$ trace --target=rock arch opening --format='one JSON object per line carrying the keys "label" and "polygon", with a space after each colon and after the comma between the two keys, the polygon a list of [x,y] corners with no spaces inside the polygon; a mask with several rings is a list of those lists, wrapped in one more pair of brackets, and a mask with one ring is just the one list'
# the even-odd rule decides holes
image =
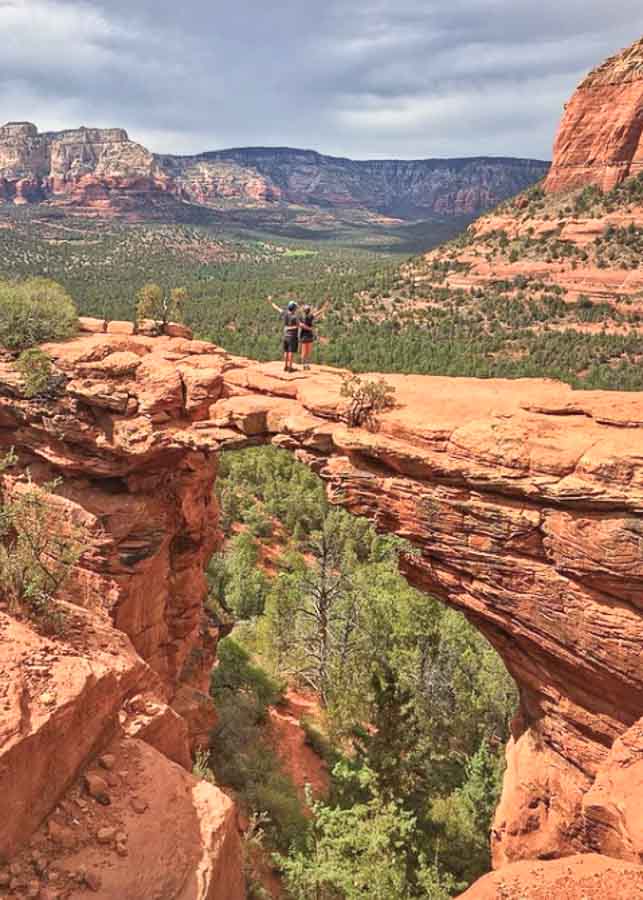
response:
{"label": "rock arch opening", "polygon": [[[333,759],[336,764],[351,744],[353,765],[375,774],[386,794],[415,815],[417,842],[461,883],[468,884],[488,871],[490,818],[500,785],[503,754],[517,702],[514,685],[499,656],[462,614],[410,586],[399,570],[398,542],[376,533],[368,520],[327,503],[322,480],[286,451],[271,446],[225,452],[220,464],[216,487],[226,542],[209,566],[211,592],[208,604],[219,619],[236,623],[226,642],[220,645],[213,685],[220,720],[213,734],[211,761],[218,781],[230,778],[239,785],[247,808],[258,814],[262,785],[254,784],[253,748],[262,743],[258,737],[238,739],[240,734],[253,731],[251,722],[240,728],[239,698],[228,687],[238,669],[247,672],[248,692],[272,679],[276,688],[282,682],[288,707],[314,710],[308,732],[323,750],[315,765]],[[301,772],[316,769],[303,740],[304,731],[295,727],[290,753],[275,748],[287,771],[301,781]],[[342,780],[329,778],[333,763],[325,773],[335,796],[351,790]],[[279,720],[279,706],[268,709],[268,721]],[[478,799],[469,806],[462,800],[463,791]],[[252,663],[244,664],[243,653],[251,654]]]}

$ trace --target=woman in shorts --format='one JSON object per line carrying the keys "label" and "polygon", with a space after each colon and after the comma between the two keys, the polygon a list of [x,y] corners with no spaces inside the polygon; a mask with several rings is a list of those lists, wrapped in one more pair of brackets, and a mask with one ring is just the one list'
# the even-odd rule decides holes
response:
{"label": "woman in shorts", "polygon": [[328,301],[318,310],[313,310],[310,305],[303,306],[303,314],[300,318],[300,323],[299,338],[301,346],[301,362],[304,369],[306,370],[310,369],[309,359],[313,348],[313,344],[316,339],[315,328],[315,323],[323,317],[329,301]]}

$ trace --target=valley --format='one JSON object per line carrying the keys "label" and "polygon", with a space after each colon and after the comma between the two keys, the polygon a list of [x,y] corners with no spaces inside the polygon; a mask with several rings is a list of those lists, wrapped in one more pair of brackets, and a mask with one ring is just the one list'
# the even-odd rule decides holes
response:
{"label": "valley", "polygon": [[[623,900],[643,896],[643,835],[640,825],[643,743],[643,462],[643,39],[586,75],[565,108],[551,164],[509,157],[357,161],[284,147],[251,147],[185,156],[153,153],[119,128],[41,132],[27,121],[0,127],[0,784],[10,815],[0,818],[0,894],[12,900],[267,900],[553,900]],[[328,308],[318,324],[312,367],[283,371],[280,308],[290,300]]]}

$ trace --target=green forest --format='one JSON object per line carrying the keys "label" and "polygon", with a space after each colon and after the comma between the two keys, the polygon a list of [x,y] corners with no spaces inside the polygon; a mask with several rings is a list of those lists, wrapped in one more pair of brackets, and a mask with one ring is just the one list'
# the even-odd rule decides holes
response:
{"label": "green forest", "polygon": [[[217,489],[226,546],[209,564],[210,612],[217,621],[237,624],[219,647],[219,662],[212,675],[212,690],[219,716],[208,761],[215,780],[234,789],[248,816],[260,823],[267,849],[293,898],[364,898],[441,900],[463,889],[489,868],[489,827],[501,785],[505,744],[517,699],[514,685],[496,653],[462,616],[410,587],[397,570],[400,556],[414,551],[400,539],[379,536],[367,521],[328,505],[321,480],[283,450],[263,448],[223,455]],[[304,817],[294,787],[263,737],[268,705],[278,704],[288,683],[312,692],[321,699],[324,720],[306,724],[309,743],[325,758],[332,773],[329,795],[312,803],[312,818]],[[279,548],[273,571],[263,563],[268,547]],[[255,883],[254,897],[263,896]]]}
{"label": "green forest", "polygon": [[[318,307],[330,298],[329,310],[320,326],[314,361],[365,371],[379,371],[483,377],[554,377],[580,388],[642,390],[643,380],[638,333],[621,326],[638,325],[640,314],[582,297],[575,303],[565,302],[559,288],[525,276],[486,284],[471,291],[446,288],[445,277],[460,264],[453,256],[471,238],[466,232],[445,246],[445,261],[427,266],[422,258],[410,260],[408,255],[452,235],[444,224],[418,223],[401,229],[304,240],[246,231],[231,232],[214,225],[163,225],[84,221],[55,216],[35,222],[22,211],[6,221],[12,226],[0,229],[0,279],[46,276],[60,283],[72,296],[81,315],[134,320],[137,293],[146,282],[156,282],[165,290],[184,288],[187,296],[182,315],[198,336],[212,341],[232,352],[265,361],[280,356],[281,327],[268,298],[281,305],[292,299]],[[638,259],[640,233],[631,229],[627,231],[612,230],[597,241],[596,252],[609,263]],[[519,251],[500,234],[496,238],[498,254],[562,253],[555,243],[522,241]],[[591,323],[591,332],[580,327]]]}

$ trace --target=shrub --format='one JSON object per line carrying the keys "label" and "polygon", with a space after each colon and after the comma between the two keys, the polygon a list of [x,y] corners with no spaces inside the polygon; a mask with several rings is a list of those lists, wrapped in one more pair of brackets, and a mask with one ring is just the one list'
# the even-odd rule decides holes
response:
{"label": "shrub", "polygon": [[63,621],[62,612],[54,605],[67,584],[74,568],[89,543],[89,534],[86,527],[74,521],[70,512],[59,507],[49,495],[57,486],[57,482],[52,482],[41,487],[29,482],[15,487],[10,498],[3,495],[0,507],[0,594],[8,601],[11,612],[23,611],[52,631],[61,629]]}
{"label": "shrub", "polygon": [[187,291],[183,288],[174,288],[169,293],[163,290],[158,284],[150,282],[144,285],[137,293],[136,315],[139,322],[145,319],[153,319],[163,331],[170,321],[180,320],[184,305],[187,299]]}
{"label": "shrub", "polygon": [[16,369],[22,377],[24,397],[32,398],[47,391],[50,386],[52,378],[52,364],[50,359],[40,348],[31,348],[22,352],[15,364]]}
{"label": "shrub", "polygon": [[210,766],[210,752],[202,750],[197,750],[193,767],[192,773],[196,778],[209,782],[207,783],[215,784],[215,780],[214,775]]}
{"label": "shrub", "polygon": [[351,400],[345,417],[348,427],[356,427],[365,426],[374,430],[377,426],[377,415],[384,410],[393,406],[394,402],[393,395],[396,389],[382,378],[377,381],[363,379],[357,375],[344,376],[340,395]]}
{"label": "shrub", "polygon": [[231,691],[236,695],[242,692],[254,700],[258,722],[264,718],[267,706],[281,702],[282,692],[280,685],[258,666],[253,664],[250,655],[241,645],[231,638],[226,638],[218,645],[218,666],[213,670],[211,688],[214,699],[218,698],[227,691]]}
{"label": "shrub", "polygon": [[45,341],[65,339],[73,335],[77,327],[77,311],[70,297],[59,284],[44,278],[34,278],[23,282],[0,282],[0,345],[14,351],[25,349]]}

